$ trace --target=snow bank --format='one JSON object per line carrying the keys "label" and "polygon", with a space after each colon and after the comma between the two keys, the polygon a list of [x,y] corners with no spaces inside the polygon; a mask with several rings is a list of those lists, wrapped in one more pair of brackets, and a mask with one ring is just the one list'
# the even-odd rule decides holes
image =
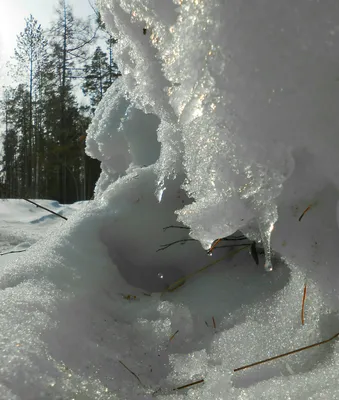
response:
{"label": "snow bank", "polygon": [[[233,369],[333,337],[339,330],[338,307],[338,167],[334,161],[338,153],[337,70],[339,4],[333,0],[324,3],[306,0],[275,2],[267,0],[244,1],[158,0],[139,1],[101,0],[100,4],[107,25],[120,36],[116,54],[123,75],[119,83],[110,89],[98,108],[88,134],[87,152],[102,161],[103,171],[96,189],[96,197],[65,222],[44,234],[39,242],[0,268],[1,346],[0,397],[6,399],[146,400],[287,399],[337,399],[339,340],[241,371]],[[204,250],[214,240],[240,231],[266,249],[266,269],[274,268],[267,274],[260,251],[258,267],[249,252],[248,239],[234,238],[208,256]],[[307,286],[303,325],[301,319],[302,295]],[[48,219],[28,226],[47,229]],[[166,228],[178,224],[177,219],[191,229]],[[204,379],[200,384],[177,390],[184,385]]]}
{"label": "snow bank", "polygon": [[[0,281],[2,307],[0,336],[3,347],[1,354],[0,399],[55,399],[100,400],[123,399],[136,400],[158,398],[162,400],[268,398],[309,398],[320,393],[330,396],[335,393],[338,376],[337,360],[338,346],[336,342],[250,370],[233,373],[234,368],[330,337],[338,330],[338,313],[326,304],[316,282],[307,278],[308,292],[304,327],[300,321],[300,302],[306,276],[299,268],[282,260],[278,254],[274,255],[275,270],[269,274],[255,264],[248,251],[237,252],[238,247],[216,249],[212,256],[208,256],[196,241],[173,245],[162,251],[157,251],[164,244],[188,238],[188,230],[162,228],[175,223],[174,210],[188,200],[183,190],[178,191],[179,181],[168,182],[166,193],[160,205],[154,195],[156,175],[153,166],[137,169],[112,185],[99,199],[89,203],[47,235],[25,253],[1,268]],[[187,280],[184,286],[172,292],[159,293],[176,280],[220,259],[225,258],[206,271]],[[203,378],[206,383],[178,391],[173,389]],[[127,368],[137,374],[139,381]]]}

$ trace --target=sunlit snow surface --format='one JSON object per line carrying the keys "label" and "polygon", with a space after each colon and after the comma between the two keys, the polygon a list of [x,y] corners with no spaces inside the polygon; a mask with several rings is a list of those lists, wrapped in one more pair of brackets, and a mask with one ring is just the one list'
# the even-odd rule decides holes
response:
{"label": "sunlit snow surface", "polygon": [[[163,399],[285,399],[288,395],[292,398],[336,398],[338,377],[338,343],[334,342],[293,356],[237,373],[232,372],[234,368],[328,338],[339,330],[338,315],[335,307],[329,306],[315,281],[298,267],[284,262],[278,254],[274,255],[275,272],[267,274],[262,267],[264,260],[259,256],[260,265],[256,266],[247,249],[235,254],[237,247],[216,249],[211,257],[207,256],[198,242],[189,242],[156,252],[163,244],[187,238],[187,230],[162,230],[175,222],[174,210],[187,199],[183,191],[177,189],[178,181],[169,182],[163,201],[159,204],[154,195],[156,177],[152,167],[140,169],[114,183],[98,200],[83,205],[75,215],[53,227],[45,222],[40,223],[43,239],[5,264],[3,255],[0,278],[2,312],[0,337],[2,345],[1,360],[0,399],[126,399],[135,400],[156,398]],[[17,202],[7,208],[8,214],[2,213],[2,218],[7,221],[7,232],[19,227],[29,235],[28,225],[35,218]],[[226,257],[224,261],[191,279],[172,293],[157,294],[174,281],[222,257]],[[305,281],[308,287],[304,327],[300,321],[301,299]],[[176,392],[172,389],[204,378],[205,384]],[[138,375],[141,383],[123,366],[121,362]]]}
{"label": "sunlit snow surface", "polygon": [[[123,75],[104,96],[88,133],[87,152],[101,161],[103,171],[96,188],[95,200],[84,205],[66,222],[42,213],[33,217],[18,203],[0,211],[3,223],[1,247],[5,250],[29,248],[26,252],[2,256],[0,274],[1,327],[0,398],[12,400],[50,399],[103,400],[178,400],[337,399],[339,395],[339,339],[297,354],[234,373],[236,368],[330,338],[339,331],[338,148],[339,2],[302,0],[270,1],[101,0],[101,9],[107,26],[119,40],[114,52]],[[257,266],[248,250],[229,242],[234,247],[214,249],[212,257],[204,252],[213,240],[240,231],[264,247],[268,264],[271,246],[273,271],[267,274],[262,253]],[[173,292],[165,292],[172,283],[221,258],[225,259],[194,276]],[[302,300],[305,283],[307,288],[303,326],[301,320]],[[178,223],[177,218],[192,230],[164,228]],[[194,238],[201,240],[178,243],[160,251],[164,244]],[[205,383],[179,390],[173,389],[203,379]]]}

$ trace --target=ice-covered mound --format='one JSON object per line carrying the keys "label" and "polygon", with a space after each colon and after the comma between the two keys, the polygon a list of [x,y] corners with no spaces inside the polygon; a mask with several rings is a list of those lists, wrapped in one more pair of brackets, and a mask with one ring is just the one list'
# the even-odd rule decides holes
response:
{"label": "ice-covered mound", "polygon": [[[184,170],[187,178],[182,187],[195,202],[178,209],[178,218],[192,229],[192,237],[199,239],[206,249],[215,238],[227,236],[238,229],[247,230],[248,223],[261,234],[267,252],[267,268],[270,268],[269,252],[271,232],[278,218],[277,205],[297,200],[300,204],[316,200],[317,192],[329,184],[338,189],[338,165],[334,162],[339,152],[339,139],[336,131],[339,121],[336,105],[339,99],[337,54],[339,49],[339,32],[338,28],[339,6],[337,0],[330,0],[325,5],[321,2],[305,0],[277,2],[266,0],[247,2],[188,0],[152,1],[100,0],[106,23],[119,38],[116,54],[123,75],[117,99],[106,97],[106,108],[96,116],[102,126],[109,126],[109,111],[121,106],[121,113],[129,108],[121,99],[125,98],[154,122],[153,130],[158,121],[158,139],[161,143],[160,157],[157,163],[159,197],[166,186],[166,179]],[[291,175],[301,153],[301,162],[314,166],[316,173],[309,182],[312,189],[300,190],[300,180],[289,191],[284,184]],[[120,129],[106,144],[107,150],[114,144],[115,162],[124,159],[119,172],[126,169],[132,158],[127,145],[142,134],[140,129],[135,130],[132,140],[123,141],[125,147],[117,146],[126,122],[122,122]],[[100,137],[108,138],[104,129],[99,133],[94,123],[89,136],[88,153],[97,155],[91,140]],[[140,112],[137,118],[127,113],[125,118],[130,126],[141,118]],[[101,181],[109,181],[108,162],[103,162],[103,168],[108,174],[103,174]],[[150,132],[146,125],[142,132]],[[276,228],[274,234],[281,236]]]}

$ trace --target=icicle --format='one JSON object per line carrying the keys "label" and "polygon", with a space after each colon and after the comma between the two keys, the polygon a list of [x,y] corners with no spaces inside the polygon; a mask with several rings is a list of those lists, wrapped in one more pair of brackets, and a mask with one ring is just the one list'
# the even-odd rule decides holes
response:
{"label": "icicle", "polygon": [[274,224],[277,219],[276,207],[273,212],[267,212],[268,210],[259,217],[259,227],[262,239],[262,241],[265,253],[265,262],[264,266],[266,271],[272,271],[273,269],[272,261],[271,256],[271,234],[274,228]]}
{"label": "icicle", "polygon": [[156,194],[156,197],[159,203],[161,203],[164,191],[166,190],[166,187],[164,185],[163,180],[162,182],[158,182],[158,187],[155,194]]}

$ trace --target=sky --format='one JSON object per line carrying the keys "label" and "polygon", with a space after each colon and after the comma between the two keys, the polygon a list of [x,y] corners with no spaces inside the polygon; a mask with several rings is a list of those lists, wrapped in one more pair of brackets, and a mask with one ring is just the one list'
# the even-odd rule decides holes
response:
{"label": "sky", "polygon": [[[4,80],[4,74],[3,67],[13,53],[16,42],[16,37],[20,32],[24,30],[25,24],[24,19],[28,17],[31,13],[45,29],[48,27],[50,22],[53,18],[53,12],[59,0],[1,0],[0,13],[0,66],[2,67],[0,71],[0,75]],[[88,1],[89,0],[67,0],[73,7],[75,15],[79,17],[85,17],[93,13]]]}

